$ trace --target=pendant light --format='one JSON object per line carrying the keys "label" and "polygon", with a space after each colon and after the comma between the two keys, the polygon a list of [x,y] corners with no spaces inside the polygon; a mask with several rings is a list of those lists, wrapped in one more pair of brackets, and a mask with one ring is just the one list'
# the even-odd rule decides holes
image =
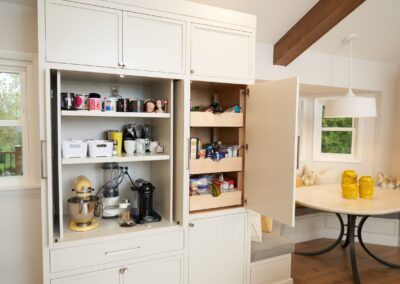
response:
{"label": "pendant light", "polygon": [[351,83],[352,79],[351,75],[352,69],[352,41],[358,36],[355,34],[351,34],[342,40],[342,44],[349,44],[349,88],[346,95],[327,101],[325,107],[325,113],[324,117],[329,118],[340,118],[347,117],[358,118],[375,117],[377,116],[376,109],[376,102],[375,98],[369,97],[357,96],[353,93]]}

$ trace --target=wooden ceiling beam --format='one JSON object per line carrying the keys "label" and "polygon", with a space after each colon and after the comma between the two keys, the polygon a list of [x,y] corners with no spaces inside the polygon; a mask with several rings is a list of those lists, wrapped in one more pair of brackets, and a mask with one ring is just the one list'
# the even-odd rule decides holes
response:
{"label": "wooden ceiling beam", "polygon": [[274,65],[281,65],[286,66],[290,63],[326,33],[366,0],[320,0],[274,45]]}

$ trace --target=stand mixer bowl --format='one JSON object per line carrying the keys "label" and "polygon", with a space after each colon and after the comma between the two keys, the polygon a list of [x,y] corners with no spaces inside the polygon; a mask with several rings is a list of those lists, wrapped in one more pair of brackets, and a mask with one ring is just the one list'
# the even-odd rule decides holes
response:
{"label": "stand mixer bowl", "polygon": [[95,216],[100,218],[102,209],[101,203],[99,201],[99,197],[93,196],[89,196],[91,197],[85,198],[73,197],[68,199],[68,207],[71,219],[74,222],[79,226],[87,226],[91,225],[93,220]]}

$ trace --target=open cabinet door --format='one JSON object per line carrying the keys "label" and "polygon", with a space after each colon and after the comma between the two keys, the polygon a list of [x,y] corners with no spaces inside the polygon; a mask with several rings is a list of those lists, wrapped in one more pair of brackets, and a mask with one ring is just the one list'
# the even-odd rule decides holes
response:
{"label": "open cabinet door", "polygon": [[273,218],[280,222],[290,226],[294,226],[295,195],[295,172],[297,144],[297,128],[298,78],[292,78],[283,80],[261,83],[249,86],[249,95],[246,100],[246,120],[245,137],[248,148],[246,152],[245,169],[245,198],[247,202],[246,207],[262,214]]}

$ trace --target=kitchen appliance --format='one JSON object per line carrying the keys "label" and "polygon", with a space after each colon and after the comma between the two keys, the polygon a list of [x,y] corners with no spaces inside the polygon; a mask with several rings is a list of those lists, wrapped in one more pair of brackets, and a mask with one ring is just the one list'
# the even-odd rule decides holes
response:
{"label": "kitchen appliance", "polygon": [[95,217],[101,217],[102,213],[102,206],[100,202],[98,197],[92,195],[93,188],[91,183],[86,176],[78,176],[74,182],[74,188],[71,190],[75,191],[76,196],[68,199],[68,207],[70,215],[71,220],[69,224],[69,229],[73,231],[82,232],[92,230],[98,226],[98,222],[96,221]]}
{"label": "kitchen appliance", "polygon": [[102,140],[88,140],[87,143],[89,151],[89,157],[93,158],[100,157],[111,157],[113,152],[113,143],[112,141]]}
{"label": "kitchen appliance", "polygon": [[76,140],[70,139],[72,140],[64,140],[62,143],[62,154],[63,158],[85,158],[87,155],[87,143],[81,140]]}
{"label": "kitchen appliance", "polygon": [[161,217],[153,208],[153,195],[155,188],[153,184],[145,180],[141,179],[137,179],[134,183],[131,189],[131,210],[132,216],[136,223],[141,224],[156,222],[161,221]]}
{"label": "kitchen appliance", "polygon": [[104,210],[103,211],[103,219],[117,218],[120,212],[119,207],[119,191],[118,187],[124,176],[124,173],[120,169],[118,163],[102,163],[103,177],[103,181],[104,183],[102,187],[102,198],[101,198]]}

